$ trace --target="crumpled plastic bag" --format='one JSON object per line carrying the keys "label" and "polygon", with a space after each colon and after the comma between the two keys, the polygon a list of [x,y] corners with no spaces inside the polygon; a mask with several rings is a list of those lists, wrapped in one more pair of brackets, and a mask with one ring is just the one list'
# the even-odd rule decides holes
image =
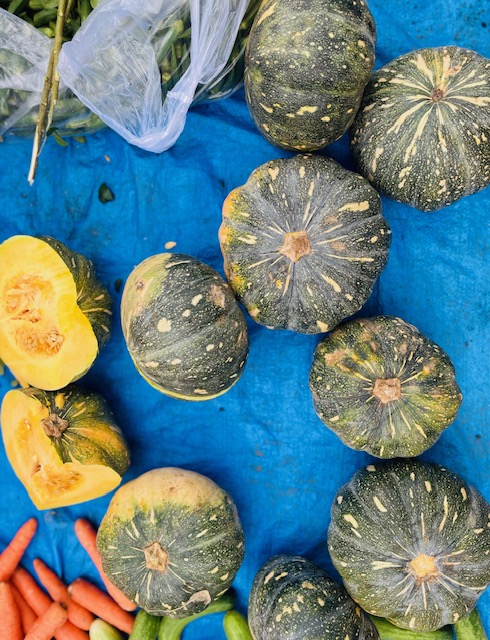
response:
{"label": "crumpled plastic bag", "polygon": [[[60,95],[53,127],[63,134],[67,132],[83,133],[102,127],[102,121],[131,143],[146,150],[159,153],[173,146],[183,130],[188,110],[192,102],[226,96],[240,85],[246,39],[260,0],[111,0],[104,0],[90,15],[71,41],[64,44],[61,51],[58,69],[61,78]],[[51,40],[19,18],[0,9],[0,136],[15,125],[20,129],[31,130],[36,119],[33,108],[37,107],[48,62]]]}

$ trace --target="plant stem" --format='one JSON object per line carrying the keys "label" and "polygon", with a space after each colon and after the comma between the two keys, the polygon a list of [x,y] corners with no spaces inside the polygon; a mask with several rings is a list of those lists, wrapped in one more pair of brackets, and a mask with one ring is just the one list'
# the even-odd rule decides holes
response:
{"label": "plant stem", "polygon": [[394,625],[385,619],[372,616],[369,616],[375,625],[382,640],[453,640],[453,632],[451,626],[446,626],[438,630],[430,632],[418,632],[407,629],[400,628]]}
{"label": "plant stem", "polygon": [[234,607],[234,597],[233,593],[229,592],[212,603],[202,612],[182,619],[177,619],[166,617],[162,618],[158,635],[158,640],[180,640],[182,633],[186,626],[195,620],[211,614],[229,611]]}
{"label": "plant stem", "polygon": [[233,610],[226,613],[223,623],[224,629],[227,640],[253,640],[246,618],[237,611]]}
{"label": "plant stem", "polygon": [[487,635],[482,623],[478,610],[475,608],[470,614],[453,625],[456,640],[487,640]]}

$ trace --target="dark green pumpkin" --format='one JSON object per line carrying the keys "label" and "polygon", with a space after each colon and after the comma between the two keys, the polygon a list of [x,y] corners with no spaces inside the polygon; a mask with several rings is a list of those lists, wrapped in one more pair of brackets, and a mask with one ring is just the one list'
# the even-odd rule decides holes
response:
{"label": "dark green pumpkin", "polygon": [[235,506],[229,495],[208,478],[194,472],[172,468],[165,468],[151,471],[126,484],[116,492],[102,521],[97,536],[97,546],[101,554],[103,568],[108,577],[126,596],[151,614],[182,618],[201,612],[212,602],[227,591],[242,561],[244,553],[243,533]]}
{"label": "dark green pumpkin", "polygon": [[352,150],[360,172],[369,179],[378,190],[390,197],[426,211],[439,209],[490,185],[490,60],[474,52],[453,46],[414,51],[394,60],[374,74],[366,89],[361,108],[352,129]]}
{"label": "dark green pumpkin", "polygon": [[151,257],[136,267],[127,280],[122,299],[121,311],[123,331],[129,351],[139,372],[147,381],[161,392],[174,397],[189,400],[207,400],[222,394],[237,382],[242,373],[248,354],[248,337],[245,319],[229,287],[213,269],[194,258],[186,255],[167,253]]}
{"label": "dark green pumpkin", "polygon": [[434,444],[441,434],[454,420],[461,403],[461,393],[455,378],[454,368],[449,358],[441,348],[425,337],[413,326],[398,318],[383,316],[375,318],[350,321],[336,330],[317,346],[310,375],[310,386],[313,396],[315,409],[322,421],[350,447],[367,452],[381,458],[408,457],[417,456]]}
{"label": "dark green pumpkin", "polygon": [[302,155],[289,159],[274,160],[256,169],[245,185],[230,194],[224,205],[220,239],[227,277],[237,296],[257,322],[276,329],[286,329],[311,334],[325,332],[333,328],[342,320],[359,310],[369,297],[376,279],[386,264],[391,237],[389,226],[382,216],[380,197],[364,178],[345,169],[332,160],[321,156]]}
{"label": "dark green pumpkin", "polygon": [[328,538],[330,555],[350,594],[361,607],[371,614],[388,619],[398,626],[422,632],[434,630],[456,622],[470,612],[490,581],[490,506],[480,494],[460,477],[444,467],[415,460],[397,460],[369,466],[357,472],[351,480],[339,490],[333,503]]}
{"label": "dark green pumpkin", "polygon": [[261,569],[254,580],[249,603],[249,624],[255,640],[347,640],[377,640],[379,636],[374,625],[349,596],[344,588],[331,580],[323,570],[301,557],[284,555],[272,558]]}
{"label": "dark green pumpkin", "polygon": [[246,60],[245,77],[246,97],[252,115],[261,133],[273,144],[289,150],[310,151],[321,149],[339,138],[350,126],[359,107],[364,89],[373,69],[376,34],[374,21],[365,0],[263,0],[250,34]]}

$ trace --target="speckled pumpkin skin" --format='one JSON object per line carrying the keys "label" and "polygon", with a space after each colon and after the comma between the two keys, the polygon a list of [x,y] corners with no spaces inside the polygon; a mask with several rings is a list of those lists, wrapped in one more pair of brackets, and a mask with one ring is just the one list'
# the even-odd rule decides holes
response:
{"label": "speckled pumpkin skin", "polygon": [[349,447],[367,452],[380,458],[411,457],[419,455],[435,443],[441,434],[455,419],[462,399],[451,360],[440,347],[422,335],[417,328],[396,317],[381,316],[376,318],[351,321],[337,329],[317,346],[310,375],[310,384],[316,412],[324,423],[340,437]]}
{"label": "speckled pumpkin skin", "polygon": [[123,295],[121,308],[122,326],[128,349],[141,375],[152,385],[163,393],[178,398],[197,401],[211,399],[224,393],[237,382],[242,373],[248,354],[248,337],[245,319],[229,287],[214,270],[196,259],[183,254],[161,254],[149,258],[134,269],[127,281]]}
{"label": "speckled pumpkin skin", "polygon": [[391,62],[374,74],[366,89],[361,107],[352,130],[352,150],[360,172],[369,179],[378,190],[390,197],[425,211],[437,210],[490,185],[490,60],[474,52],[454,46],[414,51]]}
{"label": "speckled pumpkin skin", "polygon": [[254,640],[326,640],[335,640],[348,638],[352,640],[377,640],[379,636],[373,624],[348,595],[344,588],[331,580],[323,570],[303,558],[294,556],[278,556],[271,559],[264,565],[255,578],[251,593],[249,607],[249,623]]}
{"label": "speckled pumpkin skin", "polygon": [[231,584],[243,560],[244,550],[243,532],[235,506],[229,495],[208,478],[194,472],[173,468],[165,468],[151,471],[126,484],[116,492],[98,530],[97,546],[101,554],[103,567],[110,580],[130,599],[151,614],[182,618],[201,612],[213,601],[225,593]]}
{"label": "speckled pumpkin skin", "polygon": [[318,156],[302,155],[289,159],[274,160],[256,169],[246,184],[232,192],[224,204],[222,225],[219,234],[227,278],[238,297],[254,320],[271,328],[286,329],[308,334],[322,333],[332,329],[342,320],[359,310],[371,293],[374,283],[386,264],[392,234],[381,213],[380,197],[364,178],[346,170],[332,160]]}
{"label": "speckled pumpkin skin", "polygon": [[438,465],[425,463],[418,460],[399,460],[369,466],[357,472],[351,480],[339,490],[332,506],[328,543],[331,558],[351,596],[370,614],[387,618],[398,626],[420,632],[431,631],[456,622],[471,610],[490,581],[490,506],[479,493],[456,474]]}
{"label": "speckled pumpkin skin", "polygon": [[246,58],[245,79],[246,97],[251,113],[260,132],[272,143],[285,149],[303,151],[318,150],[337,140],[351,125],[360,104],[363,91],[373,70],[376,35],[374,20],[364,0],[263,0],[250,34]]}

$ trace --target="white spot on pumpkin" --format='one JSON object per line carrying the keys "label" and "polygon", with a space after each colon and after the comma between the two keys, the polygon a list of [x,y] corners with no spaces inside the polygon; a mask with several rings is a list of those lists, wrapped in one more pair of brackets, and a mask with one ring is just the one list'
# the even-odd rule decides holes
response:
{"label": "white spot on pumpkin", "polygon": [[387,513],[388,511],[386,508],[382,503],[376,495],[375,497],[374,495],[373,500],[378,510],[383,513]]}
{"label": "white spot on pumpkin", "polygon": [[181,364],[182,361],[180,359],[176,358],[171,361],[171,365],[176,365]]}
{"label": "white spot on pumpkin", "polygon": [[171,321],[165,318],[161,318],[158,323],[157,326],[157,330],[162,333],[169,332],[171,331],[171,327],[172,327]]}
{"label": "white spot on pumpkin", "polygon": [[359,525],[357,521],[352,515],[353,514],[345,514],[343,517],[345,521],[349,523],[350,524],[352,524],[355,529],[359,528]]}
{"label": "white spot on pumpkin", "polygon": [[277,178],[280,172],[279,166],[275,168],[270,168],[269,167],[268,172],[273,182],[274,181],[277,179]]}
{"label": "white spot on pumpkin", "polygon": [[364,201],[362,202],[358,202],[348,203],[341,207],[338,211],[341,212],[346,211],[359,212],[363,212],[369,210],[370,206],[368,201]]}
{"label": "white spot on pumpkin", "polygon": [[319,107],[315,106],[311,106],[305,105],[300,108],[296,113],[300,116],[304,115],[308,113],[313,114],[317,112]]}
{"label": "white spot on pumpkin", "polygon": [[373,465],[368,465],[366,468],[367,471],[370,472],[374,472],[376,471],[376,467]]}
{"label": "white spot on pumpkin", "polygon": [[328,332],[329,330],[329,325],[323,322],[318,320],[316,323],[321,332]]}
{"label": "white spot on pumpkin", "polygon": [[463,501],[466,501],[467,499],[467,493],[464,487],[462,487],[461,490],[460,489],[462,495]]}
{"label": "white spot on pumpkin", "polygon": [[211,351],[214,350],[215,346],[214,344],[209,344],[208,346],[207,344],[206,351],[209,352]]}
{"label": "white spot on pumpkin", "polygon": [[269,584],[267,583],[274,577],[275,573],[276,572],[272,571],[265,577],[264,582],[264,584]]}
{"label": "white spot on pumpkin", "polygon": [[186,309],[182,314],[182,316],[186,318],[190,316],[191,312],[189,309]]}
{"label": "white spot on pumpkin", "polygon": [[337,499],[337,504],[340,505],[342,504],[343,500],[343,496],[338,496]]}
{"label": "white spot on pumpkin", "polygon": [[191,300],[191,304],[194,306],[198,306],[196,305],[203,299],[203,295],[202,294],[198,294]]}
{"label": "white spot on pumpkin", "polygon": [[430,482],[428,481],[424,481],[425,487],[428,493],[429,491],[429,494],[432,490],[432,486]]}
{"label": "white spot on pumpkin", "polygon": [[220,580],[222,581],[226,581],[228,579],[229,575],[229,573],[226,573],[221,576],[220,575]]}

